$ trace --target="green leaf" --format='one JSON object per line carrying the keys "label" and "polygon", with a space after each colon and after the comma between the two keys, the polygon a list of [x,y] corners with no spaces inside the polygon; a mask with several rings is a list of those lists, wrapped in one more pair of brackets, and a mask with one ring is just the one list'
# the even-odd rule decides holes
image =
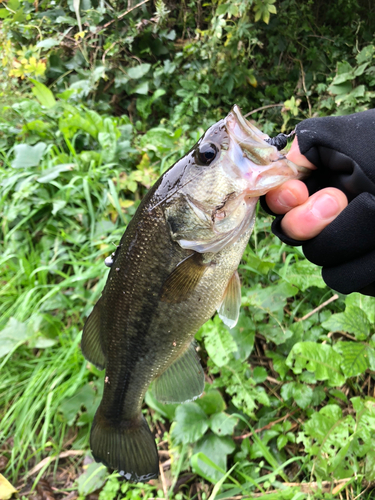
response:
{"label": "green leaf", "polygon": [[10,16],[11,14],[12,13],[8,10],[4,8],[0,8],[0,19],[4,19]]}
{"label": "green leaf", "polygon": [[282,434],[277,437],[277,448],[280,450],[285,447],[288,442],[288,439],[286,435]]}
{"label": "green leaf", "polygon": [[199,473],[213,483],[220,480],[224,472],[225,473],[227,469],[227,456],[235,450],[235,443],[228,437],[220,437],[213,434],[208,434],[199,441],[194,448],[194,454],[204,454],[215,466],[208,464],[199,457],[197,461],[191,460],[194,471]]}
{"label": "green leaf", "polygon": [[343,359],[341,367],[343,372],[346,377],[350,377],[357,376],[365,372],[369,366],[367,351],[367,347],[364,343],[348,342],[338,342],[334,347],[336,351],[340,353]]}
{"label": "green leaf", "polygon": [[351,306],[355,306],[361,309],[366,313],[369,322],[372,326],[375,321],[375,297],[368,296],[358,293],[350,293],[345,299],[345,303],[346,307]]}
{"label": "green leaf", "polygon": [[216,413],[222,412],[226,409],[226,405],[224,400],[219,390],[214,389],[210,389],[202,395],[203,396],[195,401],[196,404],[201,407],[205,414],[210,415]]}
{"label": "green leaf", "polygon": [[314,372],[317,380],[327,380],[329,386],[341,386],[345,381],[345,377],[342,373],[341,368],[342,361],[342,356],[338,353],[330,346],[326,344],[317,344],[313,342],[298,342],[293,347],[287,358],[286,363],[296,374],[302,373],[303,369]]}
{"label": "green leaf", "polygon": [[286,400],[293,398],[299,407],[304,409],[308,407],[311,403],[313,395],[313,390],[307,385],[297,382],[289,382],[291,383],[284,384],[281,389],[281,395],[285,401]]}
{"label": "green leaf", "polygon": [[195,442],[202,437],[208,428],[208,418],[202,409],[195,403],[186,403],[176,408],[175,423],[173,427],[171,435],[172,439],[177,443],[187,444]]}
{"label": "green leaf", "polygon": [[107,470],[105,466],[99,463],[92,462],[87,468],[78,478],[77,482],[79,494],[83,497],[85,497],[102,487],[107,477]]}
{"label": "green leaf", "polygon": [[143,82],[136,86],[132,91],[134,93],[140,94],[143,95],[147,95],[149,90],[149,84],[146,80],[146,82]]}
{"label": "green leaf", "polygon": [[173,420],[175,417],[176,409],[178,406],[178,404],[164,404],[157,400],[154,395],[152,389],[146,392],[145,399],[146,404],[157,412],[163,417],[170,419],[168,420]]}
{"label": "green leaf", "polygon": [[333,314],[328,320],[322,323],[323,328],[330,331],[343,331],[354,334],[359,340],[363,340],[367,338],[373,328],[368,319],[366,312],[359,307],[354,305],[348,305],[346,308],[344,313]]}
{"label": "green leaf", "polygon": [[43,84],[34,79],[30,78],[30,82],[34,83],[34,87],[32,89],[33,94],[34,94],[42,106],[46,107],[48,110],[56,105],[56,101],[51,90]]}
{"label": "green leaf", "polygon": [[37,182],[42,183],[48,183],[52,180],[56,179],[59,175],[61,172],[70,171],[74,168],[75,164],[60,164],[42,171],[42,175],[37,178]]}
{"label": "green leaf", "polygon": [[38,166],[40,162],[47,147],[46,143],[40,142],[35,145],[31,146],[27,144],[19,144],[14,147],[15,158],[11,164],[13,168],[25,168]]}
{"label": "green leaf", "polygon": [[59,45],[60,43],[59,41],[52,38],[46,38],[43,40],[39,41],[36,45],[36,47],[46,49],[46,50]]}
{"label": "green leaf", "polygon": [[264,288],[257,288],[249,291],[243,300],[242,304],[246,306],[252,306],[257,307],[269,313],[281,310],[285,307],[287,299],[294,296],[298,293],[297,287],[293,286],[289,283],[285,282],[280,282]]}
{"label": "green leaf", "polygon": [[315,286],[319,288],[325,288],[326,286],[321,276],[321,268],[313,264],[306,259],[304,260],[300,260],[295,263],[290,265],[286,267],[286,273],[284,273],[284,267],[282,270],[282,277],[290,283],[298,287],[302,291],[304,291],[312,286]]}
{"label": "green leaf", "polygon": [[76,418],[82,411],[82,406],[86,409],[88,420],[92,420],[95,415],[97,407],[101,400],[103,389],[102,379],[93,383],[87,383],[76,392],[73,396],[62,401],[58,409],[61,413],[69,426],[73,425]]}
{"label": "green leaf", "polygon": [[366,453],[365,464],[365,476],[368,481],[374,481],[375,479],[375,450],[369,450],[367,454]]}
{"label": "green leaf", "polygon": [[237,361],[232,361],[229,365],[221,369],[221,377],[215,380],[215,383],[225,388],[226,392],[232,396],[232,403],[247,414],[253,416],[256,406],[256,402],[266,406],[270,404],[267,394],[261,386],[257,386],[252,378],[249,377],[247,364]]}
{"label": "green leaf", "polygon": [[253,373],[253,378],[256,383],[259,384],[263,382],[267,379],[268,374],[267,370],[263,367],[262,366],[258,366],[254,368]]}
{"label": "green leaf", "polygon": [[366,62],[371,62],[374,54],[375,48],[373,44],[370,44],[366,46],[357,54],[356,58],[357,62],[360,65]]}
{"label": "green leaf", "polygon": [[238,421],[238,419],[226,413],[222,412],[223,413],[217,413],[212,416],[209,421],[209,425],[212,431],[219,436],[232,435],[235,427]]}
{"label": "green leaf", "polygon": [[243,312],[241,312],[236,326],[231,329],[230,333],[235,342],[237,346],[237,350],[233,353],[235,358],[244,361],[248,358],[251,353],[253,349],[255,336],[255,328],[253,323],[250,317]]}
{"label": "green leaf", "polygon": [[275,371],[279,373],[282,380],[285,379],[286,374],[289,370],[289,368],[286,363],[286,357],[278,353],[271,351],[266,351],[266,356],[272,359],[273,363],[273,367]]}
{"label": "green leaf", "polygon": [[208,354],[212,360],[217,366],[221,367],[228,364],[232,352],[236,351],[236,344],[228,330],[222,323],[219,317],[217,315],[214,319],[206,323],[204,327],[203,334],[206,349]]}
{"label": "green leaf", "polygon": [[151,66],[152,65],[148,63],[145,63],[129,68],[126,69],[126,72],[130,79],[139,79],[143,77],[150,70]]}
{"label": "green leaf", "polygon": [[313,391],[311,387],[307,385],[299,383],[296,382],[293,388],[293,397],[295,401],[300,408],[305,409],[311,404],[312,397],[313,395]]}
{"label": "green leaf", "polygon": [[22,323],[12,317],[8,321],[4,329],[0,333],[0,358],[5,356],[15,349],[19,345],[25,342],[30,338],[30,334],[25,323]]}
{"label": "green leaf", "polygon": [[[314,413],[311,418],[305,424],[305,432],[309,435],[316,439],[319,444],[323,443],[323,441],[327,439],[328,434],[332,431],[335,425],[339,423],[342,418],[342,411],[338,405],[327,405],[318,412]],[[336,446],[340,445],[339,441]]]}

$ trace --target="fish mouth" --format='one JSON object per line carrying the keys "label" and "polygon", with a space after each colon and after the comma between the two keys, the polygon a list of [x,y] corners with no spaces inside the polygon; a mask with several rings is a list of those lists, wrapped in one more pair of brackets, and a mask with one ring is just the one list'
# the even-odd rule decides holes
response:
{"label": "fish mouth", "polygon": [[286,158],[283,152],[278,151],[276,147],[265,141],[270,137],[261,131],[247,120],[242,114],[240,108],[235,104],[225,119],[225,126],[230,137],[230,145],[229,149],[232,166],[231,171],[234,166],[237,173],[246,184],[245,190],[249,197],[261,196],[271,189],[277,187],[286,181],[292,179],[299,179],[305,177],[309,170],[303,167],[298,166]]}

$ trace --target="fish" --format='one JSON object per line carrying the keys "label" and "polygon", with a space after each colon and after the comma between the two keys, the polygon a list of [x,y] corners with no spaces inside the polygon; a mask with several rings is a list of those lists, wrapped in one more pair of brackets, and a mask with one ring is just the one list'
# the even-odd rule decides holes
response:
{"label": "fish", "polygon": [[95,460],[118,472],[125,479],[131,482],[145,482],[159,475],[159,461],[155,440],[141,411],[145,394],[151,384],[155,397],[163,403],[179,403],[196,400],[204,391],[204,373],[196,351],[194,336],[198,329],[217,312],[228,328],[234,327],[238,319],[241,301],[241,285],[237,269],[254,226],[256,205],[259,197],[289,179],[300,178],[307,170],[292,163],[274,146],[266,141],[271,139],[243,117],[240,108],[235,105],[226,117],[210,127],[188,153],[163,174],[145,196],[127,227],[116,250],[105,262],[111,268],[103,292],[84,325],[81,347],[85,358],[105,373],[103,396],[93,420],[90,436],[90,446]]}

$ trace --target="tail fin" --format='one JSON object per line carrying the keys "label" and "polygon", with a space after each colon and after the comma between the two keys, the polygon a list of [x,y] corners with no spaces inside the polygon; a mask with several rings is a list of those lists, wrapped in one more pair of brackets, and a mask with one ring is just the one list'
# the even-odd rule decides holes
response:
{"label": "tail fin", "polygon": [[119,424],[114,425],[100,414],[100,406],[94,419],[91,431],[90,442],[93,456],[96,461],[102,463],[108,467],[117,470],[122,477],[131,482],[146,482],[159,476],[159,463],[157,450],[155,441],[146,421],[142,414],[135,420],[125,420]]}

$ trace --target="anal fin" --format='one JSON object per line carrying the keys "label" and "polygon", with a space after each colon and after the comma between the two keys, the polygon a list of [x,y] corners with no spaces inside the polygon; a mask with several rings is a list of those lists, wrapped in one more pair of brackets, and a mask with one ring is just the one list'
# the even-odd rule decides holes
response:
{"label": "anal fin", "polygon": [[99,369],[101,370],[105,368],[106,362],[106,357],[103,348],[103,343],[101,337],[101,324],[100,320],[101,300],[100,298],[85,323],[82,336],[81,346],[82,352],[85,358]]}
{"label": "anal fin", "polygon": [[194,346],[194,341],[183,354],[163,373],[156,379],[153,385],[153,391],[156,398],[163,403],[181,403],[194,400],[202,394],[204,389],[204,373]]}
{"label": "anal fin", "polygon": [[224,293],[223,299],[218,309],[218,314],[221,319],[229,328],[233,328],[237,324],[241,303],[241,286],[238,271],[236,270],[229,281],[226,289]]}
{"label": "anal fin", "polygon": [[209,264],[203,263],[203,256],[197,253],[193,253],[179,263],[166,280],[161,291],[161,300],[170,303],[178,303],[184,300],[195,289],[206,270]]}

